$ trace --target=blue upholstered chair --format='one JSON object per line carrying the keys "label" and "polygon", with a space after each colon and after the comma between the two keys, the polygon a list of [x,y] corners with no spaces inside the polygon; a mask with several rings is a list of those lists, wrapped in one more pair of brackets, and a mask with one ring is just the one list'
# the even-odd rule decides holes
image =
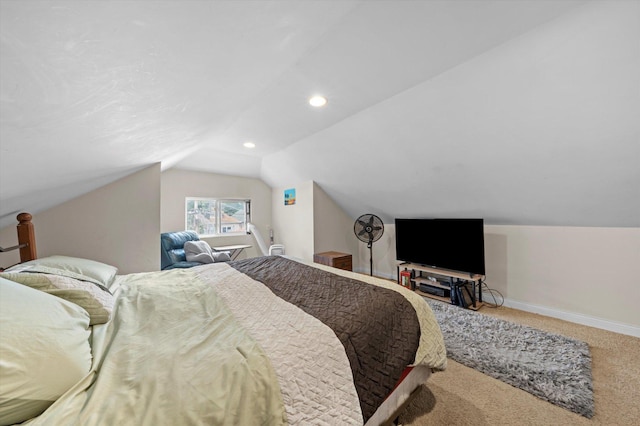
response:
{"label": "blue upholstered chair", "polygon": [[161,269],[166,270],[176,268],[190,268],[190,267],[202,265],[200,262],[187,262],[184,247],[185,242],[190,241],[197,241],[200,239],[195,231],[178,231],[176,232],[161,233]]}

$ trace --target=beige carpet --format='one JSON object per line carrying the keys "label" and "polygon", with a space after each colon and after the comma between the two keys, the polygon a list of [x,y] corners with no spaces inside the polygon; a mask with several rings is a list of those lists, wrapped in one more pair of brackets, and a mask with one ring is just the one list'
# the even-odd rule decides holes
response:
{"label": "beige carpet", "polygon": [[400,416],[400,424],[407,425],[605,425],[640,425],[640,339],[547,317],[503,307],[495,308],[484,306],[479,312],[551,332],[582,340],[589,344],[592,356],[592,367],[595,407],[595,416],[590,420],[542,400],[530,394],[450,360],[446,371],[434,374],[420,391],[419,395]]}

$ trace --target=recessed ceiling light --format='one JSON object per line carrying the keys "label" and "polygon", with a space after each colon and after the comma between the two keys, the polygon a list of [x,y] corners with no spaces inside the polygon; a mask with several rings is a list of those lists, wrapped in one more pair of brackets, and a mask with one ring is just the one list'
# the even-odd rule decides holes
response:
{"label": "recessed ceiling light", "polygon": [[255,143],[251,142],[246,142],[242,145],[246,148],[247,148],[251,149],[256,147]]}
{"label": "recessed ceiling light", "polygon": [[315,107],[321,107],[326,105],[328,101],[325,97],[318,95],[314,96],[309,99],[309,104]]}

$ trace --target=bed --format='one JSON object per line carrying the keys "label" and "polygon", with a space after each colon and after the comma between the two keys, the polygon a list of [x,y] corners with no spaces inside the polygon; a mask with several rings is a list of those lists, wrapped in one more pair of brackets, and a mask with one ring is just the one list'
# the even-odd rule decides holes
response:
{"label": "bed", "polygon": [[110,425],[228,424],[233,425],[327,424],[384,424],[394,419],[416,388],[425,382],[431,373],[446,368],[446,353],[439,327],[428,305],[417,295],[392,282],[282,256],[269,256],[200,266],[184,270],[118,275],[115,267],[91,260],[62,256],[53,256],[24,262],[0,273],[0,370],[0,423]]}

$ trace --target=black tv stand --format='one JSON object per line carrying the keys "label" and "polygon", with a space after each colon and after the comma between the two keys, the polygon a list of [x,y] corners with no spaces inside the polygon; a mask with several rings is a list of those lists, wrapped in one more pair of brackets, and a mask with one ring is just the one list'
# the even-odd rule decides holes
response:
{"label": "black tv stand", "polygon": [[[459,305],[458,298],[461,294],[456,290],[463,286],[470,286],[471,290],[466,292],[462,289],[469,299],[468,309],[478,310],[483,304],[481,283],[484,278],[484,275],[466,273],[431,267],[410,263],[402,263],[397,266],[398,274],[398,283],[400,283],[400,270],[407,270],[411,272],[411,287],[417,293],[423,296],[457,305]],[[434,294],[438,288],[450,290],[450,297],[444,297]],[[426,292],[419,289],[422,284],[433,288]]]}

